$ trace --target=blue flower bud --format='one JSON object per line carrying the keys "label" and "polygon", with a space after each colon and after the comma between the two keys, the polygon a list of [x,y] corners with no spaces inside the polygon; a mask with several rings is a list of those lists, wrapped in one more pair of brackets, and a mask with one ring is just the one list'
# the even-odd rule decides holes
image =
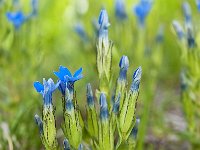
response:
{"label": "blue flower bud", "polygon": [[71,111],[74,107],[72,102],[73,98],[73,93],[71,93],[68,89],[67,87],[66,89],[66,98],[65,96],[66,102],[66,109],[67,111]]}
{"label": "blue flower bud", "polygon": [[42,121],[38,115],[37,114],[34,116],[36,124],[38,125],[40,134],[43,134],[43,125]]}
{"label": "blue flower bud", "polygon": [[119,64],[120,70],[119,76],[119,80],[126,80],[127,76],[127,71],[129,66],[129,62],[128,57],[123,55],[121,59]]}
{"label": "blue flower bud", "polygon": [[75,25],[74,29],[77,34],[83,42],[87,42],[88,41],[88,37],[82,24],[79,23]]}
{"label": "blue flower bud", "polygon": [[118,94],[118,96],[116,100],[113,105],[113,110],[112,111],[116,114],[118,114],[120,105],[120,100],[121,94]]}
{"label": "blue flower bud", "polygon": [[32,0],[31,2],[32,10],[31,14],[32,16],[36,16],[38,13],[38,0]]}
{"label": "blue flower bud", "polygon": [[172,23],[174,29],[180,41],[181,40],[184,38],[184,31],[182,27],[178,21],[174,20]]}
{"label": "blue flower bud", "polygon": [[115,15],[119,20],[123,20],[127,18],[127,16],[125,8],[125,4],[124,0],[115,0]]}
{"label": "blue flower bud", "polygon": [[41,94],[43,96],[44,106],[47,106],[52,105],[52,94],[56,89],[59,86],[60,82],[59,82],[55,84],[54,83],[52,79],[51,78],[46,81],[44,77],[43,80],[43,85],[39,82],[38,81],[34,82],[34,86],[37,92]]}
{"label": "blue flower bud", "polygon": [[192,19],[191,15],[192,17],[191,13],[191,9],[189,3],[185,1],[182,5],[182,7],[185,19],[185,22],[191,22],[191,17]]}
{"label": "blue flower bud", "polygon": [[92,89],[90,83],[88,83],[87,86],[87,103],[90,108],[93,107],[94,107],[94,99]]}
{"label": "blue flower bud", "polygon": [[196,4],[197,6],[199,12],[200,10],[200,0],[196,0]]}
{"label": "blue flower bud", "polygon": [[133,75],[133,79],[132,84],[130,90],[133,91],[138,91],[139,89],[140,81],[142,73],[142,68],[140,67],[137,69],[136,70]]}
{"label": "blue flower bud", "polygon": [[108,28],[110,25],[108,18],[108,15],[106,10],[104,9],[102,9],[100,13],[98,21],[99,25],[99,34],[98,32],[99,36],[98,34],[99,42],[101,43],[103,42],[105,46],[108,46],[109,45],[108,34]]}
{"label": "blue flower bud", "polygon": [[138,126],[140,122],[140,119],[138,118],[137,117],[136,122],[131,132],[131,137],[132,135],[135,140],[137,137],[138,130]]}
{"label": "blue flower bud", "polygon": [[142,27],[144,27],[145,23],[146,16],[148,15],[152,7],[152,1],[150,0],[140,0],[138,4],[136,6],[135,4],[134,11],[134,12],[137,18],[138,22],[138,24]]}
{"label": "blue flower bud", "polygon": [[103,120],[107,120],[109,116],[108,107],[105,94],[103,93],[101,93],[100,96],[100,119]]}
{"label": "blue flower bud", "polygon": [[70,145],[68,140],[66,139],[65,138],[63,142],[64,148],[64,150],[70,150]]}

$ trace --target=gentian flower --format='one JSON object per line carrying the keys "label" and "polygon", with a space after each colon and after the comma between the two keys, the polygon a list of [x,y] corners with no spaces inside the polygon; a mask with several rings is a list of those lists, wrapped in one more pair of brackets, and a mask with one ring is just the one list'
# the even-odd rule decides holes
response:
{"label": "gentian flower", "polygon": [[64,150],[70,150],[70,145],[68,140],[66,139],[65,138],[63,142],[64,148]]}
{"label": "gentian flower", "polygon": [[82,24],[79,23],[75,25],[74,29],[75,31],[82,41],[87,42],[88,41],[88,37]]}
{"label": "gentian flower", "polygon": [[113,109],[112,110],[114,114],[115,112],[116,116],[119,112],[120,106],[120,102],[121,94],[119,93],[116,100],[113,105]]}
{"label": "gentian flower", "polygon": [[24,22],[25,22],[27,18],[21,11],[16,11],[18,12],[8,12],[7,11],[6,16],[8,20],[8,21],[12,22],[15,28],[15,29],[19,29]]}
{"label": "gentian flower", "polygon": [[129,61],[127,56],[122,56],[121,60],[120,58],[119,68],[120,66],[119,80],[126,80],[127,76],[127,72],[129,65]]}
{"label": "gentian flower", "polygon": [[140,0],[138,4],[134,7],[134,12],[137,18],[139,25],[143,27],[144,26],[146,17],[150,11],[152,7],[152,1],[150,0]]}
{"label": "gentian flower", "polygon": [[94,108],[94,99],[91,85],[89,82],[87,85],[87,96],[86,94],[87,98],[87,103],[90,108]]}
{"label": "gentian flower", "polygon": [[38,0],[31,0],[31,5],[32,9],[31,16],[36,16],[38,12]]}
{"label": "gentian flower", "polygon": [[101,120],[107,121],[105,120],[107,120],[109,116],[108,107],[105,94],[103,93],[101,93],[100,96],[100,103],[99,101],[100,105],[100,116]]}
{"label": "gentian flower", "polygon": [[82,77],[83,79],[83,75],[81,74],[82,72],[82,68],[78,69],[72,76],[71,72],[65,67],[61,66],[59,68],[59,72],[54,72],[55,75],[59,78],[60,82],[59,88],[57,88],[61,91],[62,95],[65,95],[66,84],[67,84],[67,88],[68,88],[70,92],[73,91],[74,87],[74,82],[76,82],[76,81],[81,79]]}
{"label": "gentian flower", "polygon": [[191,14],[191,10],[190,6],[188,2],[184,2],[182,6],[183,11],[185,19],[186,24],[187,23],[190,23],[191,21],[192,16],[191,18],[192,15]]}
{"label": "gentian flower", "polygon": [[104,9],[102,9],[100,13],[98,21],[99,25],[99,34],[98,32],[99,36],[98,34],[99,39],[99,43],[104,43],[105,46],[108,46],[109,45],[108,34],[108,28],[110,25],[108,18],[108,15],[106,10]]}
{"label": "gentian flower", "polygon": [[140,67],[138,68],[137,68],[133,75],[133,79],[132,84],[130,90],[133,91],[138,91],[139,89],[140,81],[142,73],[142,68]]}
{"label": "gentian flower", "polygon": [[196,0],[196,4],[197,6],[199,12],[200,10],[200,0]]}
{"label": "gentian flower", "polygon": [[41,94],[43,97],[44,102],[44,106],[47,106],[52,105],[52,94],[56,89],[59,86],[60,82],[59,82],[55,84],[54,83],[54,82],[51,78],[46,81],[47,80],[43,79],[43,85],[39,82],[38,81],[34,82],[34,86],[37,92]]}
{"label": "gentian flower", "polygon": [[123,20],[127,18],[127,15],[125,11],[125,4],[124,0],[115,0],[115,15],[118,19]]}
{"label": "gentian flower", "polygon": [[134,138],[135,140],[137,138],[138,128],[140,121],[140,119],[138,118],[136,118],[136,122],[131,132],[130,136]]}

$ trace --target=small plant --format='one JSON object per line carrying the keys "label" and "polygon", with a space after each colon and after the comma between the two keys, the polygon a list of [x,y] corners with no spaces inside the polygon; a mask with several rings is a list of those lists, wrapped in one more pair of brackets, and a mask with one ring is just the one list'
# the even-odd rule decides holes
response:
{"label": "small plant", "polygon": [[53,73],[59,78],[57,83],[55,84],[51,78],[47,80],[43,79],[43,84],[37,81],[33,83],[35,88],[43,97],[43,105],[42,118],[35,114],[35,119],[40,131],[40,137],[45,148],[49,150],[59,149],[58,143],[56,137],[55,109],[53,105],[52,96],[53,92],[58,88],[62,96],[63,118],[63,122],[61,126],[65,137],[63,144],[65,150],[74,149],[80,150],[85,148],[88,149],[109,150],[120,149],[129,149],[131,150],[135,148],[139,121],[135,114],[136,111],[137,101],[139,94],[139,88],[142,71],[141,67],[140,67],[134,71],[131,84],[129,86],[127,79],[127,73],[129,65],[129,61],[127,56],[122,56],[119,65],[120,69],[113,96],[110,92],[113,86],[111,82],[112,56],[112,43],[108,37],[108,28],[110,24],[108,18],[107,12],[104,8],[99,15],[99,25],[97,47],[97,69],[99,77],[99,87],[95,94],[97,98],[93,95],[91,84],[87,84],[86,98],[87,100],[86,109],[87,115],[84,121],[79,109],[74,86],[75,82],[79,80],[83,77],[82,72],[82,68],[78,69],[72,76],[71,72],[66,67],[60,66],[59,71]]}

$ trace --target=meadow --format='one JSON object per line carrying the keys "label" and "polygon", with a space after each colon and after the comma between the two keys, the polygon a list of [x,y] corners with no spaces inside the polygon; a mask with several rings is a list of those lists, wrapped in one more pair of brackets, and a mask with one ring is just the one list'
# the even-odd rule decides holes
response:
{"label": "meadow", "polygon": [[142,150],[196,150],[200,149],[200,42],[200,0],[194,0],[106,0],[65,0],[61,1],[47,0],[0,0],[0,126],[0,150],[36,150],[40,149],[55,150],[62,149],[67,150],[82,149],[113,150],[133,149]]}

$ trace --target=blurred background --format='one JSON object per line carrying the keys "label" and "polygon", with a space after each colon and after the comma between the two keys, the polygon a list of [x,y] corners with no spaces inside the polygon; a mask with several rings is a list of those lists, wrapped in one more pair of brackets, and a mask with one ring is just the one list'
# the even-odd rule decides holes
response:
{"label": "blurred background", "polygon": [[[98,86],[98,78],[96,66],[96,39],[98,24],[97,20],[101,9],[105,8],[108,13],[111,26],[109,28],[109,39],[114,42],[113,53],[112,70],[113,88],[119,71],[118,63],[122,55],[127,55],[130,61],[129,76],[129,80],[131,81],[133,71],[141,65],[143,69],[143,74],[138,103],[137,115],[141,118],[141,127],[139,127],[138,140],[138,149],[191,149],[190,145],[190,141],[185,134],[187,127],[180,99],[180,72],[181,68],[180,57],[181,50],[176,41],[176,36],[172,27],[172,22],[175,18],[183,23],[182,0],[153,0],[152,7],[145,20],[145,27],[140,26],[134,12],[134,7],[138,2],[138,0],[125,0],[125,4],[126,18],[117,17],[116,10],[115,0],[65,0],[61,1],[49,0],[40,0],[35,4],[29,0],[0,0],[0,108],[0,149],[19,149],[23,150],[27,149],[31,150],[43,148],[39,137],[39,132],[34,120],[34,114],[41,114],[42,106],[42,97],[35,90],[33,86],[33,81],[38,81],[42,82],[43,78],[51,78],[55,81],[57,80],[53,72],[58,70],[60,65],[65,66],[73,72],[82,66],[84,78],[75,84],[77,98],[83,117],[85,113],[86,91],[86,83],[90,82],[95,90]],[[58,91],[55,91],[53,103],[56,108],[57,127],[59,127],[62,117],[61,98]],[[195,0],[187,0],[191,6],[193,15],[193,21],[198,24],[200,16]],[[138,49],[144,49],[144,57],[140,57],[135,54]],[[58,129],[58,139],[63,139],[62,131]],[[13,24],[13,19],[21,19],[21,23],[19,22]],[[18,12],[22,12],[15,16],[9,15],[9,13]]]}

